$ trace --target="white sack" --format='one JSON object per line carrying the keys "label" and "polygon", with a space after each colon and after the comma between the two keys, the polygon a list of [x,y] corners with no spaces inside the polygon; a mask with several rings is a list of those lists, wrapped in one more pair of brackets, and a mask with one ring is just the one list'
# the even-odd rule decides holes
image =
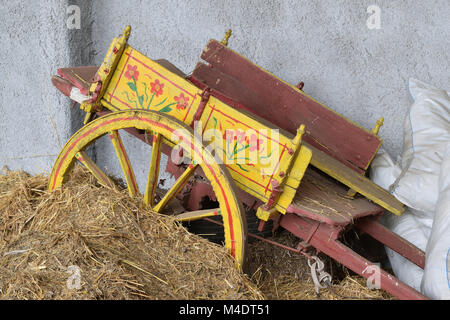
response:
{"label": "white sack", "polygon": [[[397,216],[388,212],[384,214],[380,222],[393,232],[410,242],[422,250],[425,251],[429,234],[431,229],[432,221],[427,214],[408,208],[403,215]],[[391,158],[385,150],[381,149],[372,161],[370,172],[370,176],[372,181],[387,190],[393,184],[400,174],[401,169]],[[385,247],[390,263],[394,273],[399,280],[419,291],[423,275],[423,270],[394,251]]]}
{"label": "white sack", "polygon": [[380,148],[377,154],[374,158],[370,166],[370,177],[373,182],[388,191],[392,185],[399,176],[401,172],[400,166],[393,162],[390,156],[384,149]]}
{"label": "white sack", "polygon": [[[387,228],[411,243],[423,251],[425,251],[431,228],[426,225],[431,225],[432,220],[428,218],[418,218],[417,216],[418,212],[416,212],[412,209],[408,208],[400,217],[390,213],[386,213],[381,221]],[[424,272],[424,270],[389,248],[385,247],[393,272],[398,279],[420,292],[421,290],[421,283]]]}
{"label": "white sack", "polygon": [[409,79],[410,94],[414,100],[404,124],[404,142],[402,158],[402,172],[398,180],[393,187],[392,193],[402,202],[408,206],[420,211],[429,213],[433,216],[438,198],[438,183],[441,164],[446,144],[450,139],[450,100],[448,92],[437,88],[415,79]]}
{"label": "white sack", "polygon": [[433,299],[450,299],[450,142],[448,142],[443,162],[441,166],[439,182],[439,196],[437,204],[430,238],[426,250],[426,262],[424,276],[422,282],[422,292],[427,296]]}

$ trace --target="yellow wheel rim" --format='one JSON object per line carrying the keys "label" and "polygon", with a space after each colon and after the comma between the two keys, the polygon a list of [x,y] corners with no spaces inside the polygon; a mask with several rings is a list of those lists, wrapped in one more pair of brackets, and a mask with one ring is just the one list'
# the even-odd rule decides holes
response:
{"label": "yellow wheel rim", "polygon": [[[201,167],[205,176],[209,180],[218,201],[222,218],[225,237],[224,245],[233,257],[238,268],[242,269],[245,259],[247,239],[247,230],[245,214],[241,203],[236,195],[234,183],[225,166],[216,163],[212,154],[206,150],[205,145],[195,137],[192,129],[173,117],[155,111],[139,110],[129,110],[111,113],[101,117],[89,123],[76,132],[65,145],[56,159],[49,178],[48,189],[53,190],[61,186],[71,169],[74,162],[78,160],[89,169],[102,184],[110,186],[111,180],[89,159],[84,151],[86,147],[102,136],[109,134],[118,153],[120,163],[126,179],[130,195],[134,195],[137,191],[131,166],[123,147],[121,152],[121,139],[116,134],[120,129],[135,128],[151,132],[156,137],[161,137],[183,148],[183,154],[193,155],[195,159],[201,159],[197,165]],[[209,212],[193,212],[182,215],[184,220],[201,218],[209,215]],[[184,179],[188,178],[191,173],[188,169]],[[147,185],[146,195],[152,188]],[[161,202],[153,208],[161,208]],[[152,159],[155,158],[152,149]],[[157,181],[153,178],[148,181]]]}

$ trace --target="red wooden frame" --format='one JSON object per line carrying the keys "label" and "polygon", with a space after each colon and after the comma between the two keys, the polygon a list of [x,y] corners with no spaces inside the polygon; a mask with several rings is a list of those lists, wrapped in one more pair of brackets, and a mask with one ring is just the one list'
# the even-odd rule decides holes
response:
{"label": "red wooden frame", "polygon": [[[372,274],[364,271],[373,263],[356,253],[338,240],[343,230],[342,226],[333,226],[328,224],[322,223],[317,227],[317,221],[296,215],[295,213],[288,213],[281,217],[280,226],[289,231],[301,239],[309,239],[307,242],[315,248],[365,278],[368,279]],[[380,282],[381,288],[399,299],[412,300],[423,300],[428,298],[409,286],[399,280],[394,276],[385,271],[380,268]],[[408,248],[408,254],[400,253],[407,258],[418,259],[423,253],[411,244],[390,232],[383,232],[383,234],[390,244],[396,246],[400,245],[404,248]],[[365,219],[362,223],[366,231],[368,231],[372,234],[377,234],[379,226],[376,220],[376,216],[372,216]]]}
{"label": "red wooden frame", "polygon": [[[304,141],[333,157],[360,173],[366,170],[381,144],[380,138],[365,130],[309,97],[300,90],[285,83],[233,51],[216,40],[210,40],[200,57],[210,65],[198,63],[189,80],[201,88],[209,87],[221,93],[224,98],[229,98],[237,103],[233,107],[238,108],[243,105],[248,110],[287,131],[294,134],[300,124],[305,124],[307,129]],[[280,112],[274,112],[274,108],[278,108]]]}

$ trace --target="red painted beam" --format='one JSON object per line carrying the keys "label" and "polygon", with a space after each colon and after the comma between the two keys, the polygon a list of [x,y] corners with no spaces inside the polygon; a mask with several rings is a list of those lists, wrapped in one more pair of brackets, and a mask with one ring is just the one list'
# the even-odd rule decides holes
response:
{"label": "red painted beam", "polygon": [[[312,246],[345,266],[363,277],[367,279],[373,275],[373,272],[368,272],[368,268],[374,264],[358,254],[337,240],[337,231],[335,227],[322,223],[311,238],[309,242]],[[403,300],[424,300],[428,298],[409,286],[402,282],[392,275],[381,269],[379,270],[380,288],[386,291],[396,297]],[[298,237],[304,240],[307,238],[314,224],[306,218],[299,217],[294,214],[287,214],[281,218],[280,225]]]}
{"label": "red painted beam", "polygon": [[366,169],[381,144],[380,138],[355,124],[330,109],[325,107],[298,89],[287,84],[215,40],[210,40],[200,57],[211,65],[198,64],[193,73],[193,77],[202,81],[207,85],[251,109],[256,114],[294,135],[300,124],[305,124],[307,129],[304,141],[326,149],[328,153],[340,161],[349,162],[362,170]]}
{"label": "red painted beam", "polygon": [[372,217],[367,217],[369,218],[364,218],[357,221],[356,226],[358,229],[368,234],[372,237],[401,255],[421,268],[424,269],[425,265],[425,253],[421,250],[405,239],[399,236],[388,229],[379,223],[376,219]]}

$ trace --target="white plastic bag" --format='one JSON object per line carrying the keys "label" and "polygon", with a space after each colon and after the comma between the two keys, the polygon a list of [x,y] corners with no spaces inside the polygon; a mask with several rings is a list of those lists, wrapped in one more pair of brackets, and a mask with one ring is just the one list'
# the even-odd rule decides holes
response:
{"label": "white plastic bag", "polygon": [[[431,224],[431,219],[424,218],[422,219],[417,217],[417,213],[412,209],[408,208],[401,216],[397,216],[387,213],[381,221],[386,227],[403,238],[422,250],[425,251],[430,233],[430,228],[425,225],[427,224]],[[398,279],[420,292],[421,290],[421,283],[424,272],[424,270],[394,251],[386,247],[386,252],[393,271]]]}
{"label": "white plastic bag", "polygon": [[394,183],[399,176],[401,172],[400,166],[393,162],[389,154],[381,147],[377,154],[374,158],[371,164],[370,169],[370,177],[373,182],[388,191],[393,183]]}
{"label": "white plastic bag", "polygon": [[[386,213],[382,218],[380,222],[393,232],[405,239],[424,251],[426,247],[429,234],[431,229],[432,221],[427,214],[408,208],[400,217],[390,213]],[[400,174],[401,168],[391,158],[385,150],[381,149],[371,163],[370,176],[372,181],[387,190],[393,184]],[[389,248],[385,247],[388,258],[395,275],[400,280],[420,292],[420,287],[424,271],[419,267]]]}
{"label": "white plastic bag", "polygon": [[397,198],[408,206],[420,211],[429,213],[433,216],[438,198],[438,183],[441,164],[446,144],[450,139],[450,100],[448,92],[437,88],[415,79],[409,79],[409,86],[410,92],[414,101],[406,118],[404,128],[404,142],[402,158],[402,173],[394,185],[392,192]]}
{"label": "white plastic bag", "polygon": [[421,288],[424,294],[433,299],[450,299],[450,142],[448,142],[441,167],[439,181],[439,196],[437,204],[431,233],[426,250],[426,259],[425,270]]}
{"label": "white plastic bag", "polygon": [[388,190],[398,199],[409,207],[402,216],[398,217],[391,214],[386,214],[381,221],[388,228],[392,231],[426,252],[425,270],[423,270],[390,249],[386,248],[390,263],[395,274],[399,279],[429,297],[435,299],[450,299],[450,155],[450,102],[449,93],[415,79],[410,79],[410,92],[414,100],[406,119],[404,131],[404,143],[400,173],[398,167],[389,157],[388,153],[380,153],[374,160],[374,165],[371,170],[372,180],[382,187]]}

